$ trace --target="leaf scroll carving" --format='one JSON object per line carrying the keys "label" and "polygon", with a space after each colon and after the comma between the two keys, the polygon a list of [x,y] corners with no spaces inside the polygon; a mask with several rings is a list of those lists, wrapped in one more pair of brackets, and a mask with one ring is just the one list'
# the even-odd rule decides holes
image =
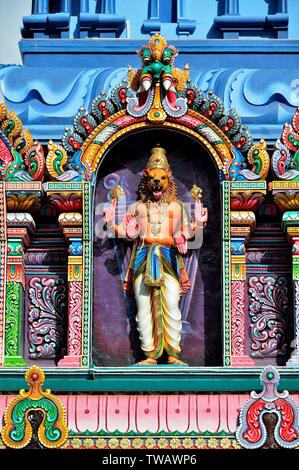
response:
{"label": "leaf scroll carving", "polygon": [[66,290],[65,281],[62,277],[50,278],[45,277],[41,278],[37,277],[32,277],[29,282],[29,295],[30,301],[28,317],[29,329],[29,355],[31,359],[53,359],[59,357],[64,343],[66,316]]}

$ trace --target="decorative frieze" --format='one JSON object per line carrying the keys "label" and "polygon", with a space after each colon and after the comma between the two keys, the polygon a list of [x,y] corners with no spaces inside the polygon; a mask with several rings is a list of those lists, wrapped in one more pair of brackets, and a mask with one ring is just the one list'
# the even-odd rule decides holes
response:
{"label": "decorative frieze", "polygon": [[78,212],[64,212],[59,215],[58,220],[59,225],[63,228],[66,227],[78,226],[82,226],[82,214]]}
{"label": "decorative frieze", "polygon": [[[45,375],[42,369],[36,366],[32,366],[25,374],[25,380],[29,387],[29,391],[21,390],[17,396],[9,400],[4,413],[4,425],[1,434],[2,440],[8,448],[19,449],[32,446],[39,444],[38,447],[53,448],[61,447],[66,441],[68,436],[68,430],[64,407],[58,398],[52,394],[49,389],[43,390]],[[40,413],[41,419],[35,421],[36,413]]]}
{"label": "decorative frieze", "polygon": [[264,181],[255,181],[249,182],[239,181],[235,181],[231,183],[231,211],[257,211],[263,202],[266,196],[267,190],[267,183]]}
{"label": "decorative frieze", "polygon": [[54,248],[53,250],[41,251],[43,250],[37,251],[27,251],[25,254],[25,264],[28,266],[67,266],[67,254],[64,249],[59,251],[58,249]]}
{"label": "decorative frieze", "polygon": [[250,227],[251,231],[255,228],[255,222],[256,224],[255,215],[252,211],[247,211],[241,210],[243,211],[231,211],[230,215],[231,223],[232,226],[241,226]]}
{"label": "decorative frieze", "polygon": [[274,198],[274,202],[277,207],[284,215],[289,214],[293,211],[298,211],[299,207],[299,184],[298,180],[291,180],[289,181],[274,181],[270,184],[270,188],[272,191]]}
{"label": "decorative frieze", "polygon": [[261,248],[252,249],[246,253],[246,260],[247,264],[252,265],[282,265],[287,263],[291,263],[291,259],[290,252],[287,247],[285,248],[281,247],[277,248],[267,248],[259,249]]}
{"label": "decorative frieze", "polygon": [[55,192],[49,191],[48,195],[49,203],[54,206],[56,210],[60,213],[61,212],[71,212],[78,211],[82,209],[82,197],[81,192],[73,190],[74,191],[61,191]]}
{"label": "decorative frieze", "polygon": [[42,202],[43,194],[43,190],[41,181],[31,181],[23,182],[6,182],[6,193],[7,209],[12,212],[26,211],[26,213],[36,213],[40,210]]}

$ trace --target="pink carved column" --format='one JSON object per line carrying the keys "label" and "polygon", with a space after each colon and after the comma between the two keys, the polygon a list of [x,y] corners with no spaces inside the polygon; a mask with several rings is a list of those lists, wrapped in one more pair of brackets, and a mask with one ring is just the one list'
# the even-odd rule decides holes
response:
{"label": "pink carved column", "polygon": [[0,181],[0,366],[2,366],[4,358],[4,341],[5,319],[6,290],[6,280],[7,246],[6,221],[6,205],[5,186],[4,182]]}
{"label": "pink carved column", "polygon": [[68,319],[67,342],[67,355],[58,362],[58,367],[81,367],[82,349],[82,290],[83,286],[82,282],[83,278],[82,249],[82,216],[78,213],[64,213],[59,216],[59,225],[63,228],[63,232],[69,243],[68,270]]}
{"label": "pink carved column", "polygon": [[231,362],[231,366],[235,367],[254,366],[254,360],[246,354],[246,338],[245,334],[246,324],[246,269],[245,246],[250,234],[250,227],[232,227],[231,230],[231,326],[231,349],[232,353]]}
{"label": "pink carved column", "polygon": [[[298,227],[287,227],[288,238],[292,245],[292,270],[293,292],[294,321],[294,333],[293,350],[290,358],[287,363],[287,366],[295,367],[299,367],[299,231]],[[293,214],[293,219],[295,218]]]}

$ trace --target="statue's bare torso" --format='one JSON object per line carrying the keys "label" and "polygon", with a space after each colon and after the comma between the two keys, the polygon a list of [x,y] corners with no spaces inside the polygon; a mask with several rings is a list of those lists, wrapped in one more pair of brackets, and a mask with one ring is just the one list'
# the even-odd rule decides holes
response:
{"label": "statue's bare torso", "polygon": [[[127,213],[133,236],[135,231],[135,236],[138,235],[142,241],[148,244],[158,244],[171,246],[175,244],[175,239],[179,232],[182,232],[182,212],[180,203],[177,201],[172,201],[169,203],[157,203],[153,202],[147,203],[140,201],[138,201],[131,205]],[[130,227],[127,226],[127,231],[130,231]]]}

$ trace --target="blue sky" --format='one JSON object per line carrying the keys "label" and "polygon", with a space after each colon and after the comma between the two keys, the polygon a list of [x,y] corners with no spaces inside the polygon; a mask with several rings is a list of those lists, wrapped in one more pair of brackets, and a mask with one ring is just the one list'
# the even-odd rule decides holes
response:
{"label": "blue sky", "polygon": [[31,13],[31,0],[0,0],[0,64],[18,64],[22,63],[20,53],[19,54],[18,41],[21,39],[20,28],[22,24],[22,17]]}

